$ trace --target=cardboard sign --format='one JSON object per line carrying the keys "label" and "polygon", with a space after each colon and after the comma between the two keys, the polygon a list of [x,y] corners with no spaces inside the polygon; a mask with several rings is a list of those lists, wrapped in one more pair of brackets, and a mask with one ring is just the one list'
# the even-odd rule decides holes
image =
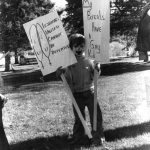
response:
{"label": "cardboard sign", "polygon": [[110,1],[108,0],[93,0],[95,1],[89,0],[82,0],[83,9],[84,27],[84,34],[87,42],[86,45],[86,56],[98,61],[103,62],[105,62],[104,63],[109,61],[109,47],[110,29],[110,7],[109,5]]}
{"label": "cardboard sign", "polygon": [[31,21],[23,25],[24,27],[29,40],[32,48],[34,51],[39,65],[41,69],[43,75],[47,75],[57,70],[56,69],[61,66],[66,67],[75,63],[76,63],[76,59],[73,53],[70,49],[69,45],[69,41],[60,19],[56,11],[55,10],[51,10],[49,14],[42,16]]}

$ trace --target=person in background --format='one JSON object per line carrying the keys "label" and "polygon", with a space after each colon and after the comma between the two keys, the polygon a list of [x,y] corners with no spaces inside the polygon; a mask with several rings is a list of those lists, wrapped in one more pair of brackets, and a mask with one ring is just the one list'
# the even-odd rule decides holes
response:
{"label": "person in background", "polygon": [[6,136],[3,125],[2,114],[2,108],[3,108],[5,103],[7,102],[8,98],[1,94],[0,95],[0,150],[9,150],[9,146],[8,141],[6,137]]}
{"label": "person in background", "polygon": [[143,8],[143,9],[140,16],[140,20],[138,28],[138,31],[137,38],[135,51],[138,51],[139,55],[139,60],[144,60],[144,62],[148,62],[149,60],[148,51],[150,51],[150,33],[149,29],[150,23],[150,3],[147,3]]}
{"label": "person in background", "polygon": [[[95,70],[95,67],[100,74],[100,65],[98,62],[95,66],[93,61],[85,57],[85,38],[83,35],[79,34],[72,34],[70,38],[70,47],[71,49],[75,55],[78,62],[64,69],[60,67],[58,68],[56,72],[57,76],[60,76],[62,72],[64,74],[73,94],[73,95],[84,118],[85,120],[85,107],[87,107],[89,112],[91,126],[92,128],[92,132],[91,132],[93,137],[91,141],[92,145],[102,145],[104,140],[103,127],[103,122],[101,110],[99,104],[97,104],[97,131],[93,131],[93,122],[94,102],[94,68]],[[69,141],[70,144],[80,144],[84,143],[84,139],[88,137],[85,134],[84,128],[76,111],[73,105],[73,110],[75,118],[75,122],[73,128],[73,134]]]}

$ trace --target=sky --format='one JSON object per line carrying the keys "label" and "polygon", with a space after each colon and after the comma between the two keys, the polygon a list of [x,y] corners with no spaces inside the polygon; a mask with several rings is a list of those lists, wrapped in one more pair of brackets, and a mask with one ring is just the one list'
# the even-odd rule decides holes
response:
{"label": "sky", "polygon": [[60,8],[64,8],[67,2],[64,0],[50,0],[56,4],[56,7]]}

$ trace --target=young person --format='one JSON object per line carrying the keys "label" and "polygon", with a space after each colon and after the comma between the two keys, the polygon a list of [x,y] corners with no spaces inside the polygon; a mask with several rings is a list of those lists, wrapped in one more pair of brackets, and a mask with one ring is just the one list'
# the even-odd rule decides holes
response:
{"label": "young person", "polygon": [[[90,117],[90,121],[92,129],[92,137],[93,135],[92,144],[95,145],[102,145],[102,139],[104,139],[102,121],[103,123],[101,110],[99,104],[97,104],[97,131],[93,131],[93,123],[94,103],[94,80],[93,82],[94,76],[94,68],[96,68],[100,74],[100,64],[96,64],[95,66],[93,61],[85,57],[85,38],[83,35],[79,34],[73,34],[70,38],[70,47],[74,54],[75,54],[77,61],[77,63],[72,65],[68,67],[63,70],[60,68],[57,69],[56,73],[59,77],[62,72],[63,72],[70,87],[77,104],[85,120],[85,107],[87,107],[89,112]],[[77,144],[82,143],[83,139],[84,141],[85,133],[84,128],[76,111],[73,105],[73,110],[75,118],[75,121],[73,129],[73,135],[71,140],[70,141],[71,144]]]}

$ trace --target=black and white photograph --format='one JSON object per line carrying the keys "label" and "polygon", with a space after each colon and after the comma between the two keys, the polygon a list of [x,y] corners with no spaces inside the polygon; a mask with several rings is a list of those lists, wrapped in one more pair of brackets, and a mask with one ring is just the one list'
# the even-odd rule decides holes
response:
{"label": "black and white photograph", "polygon": [[150,150],[150,0],[0,0],[0,150]]}

